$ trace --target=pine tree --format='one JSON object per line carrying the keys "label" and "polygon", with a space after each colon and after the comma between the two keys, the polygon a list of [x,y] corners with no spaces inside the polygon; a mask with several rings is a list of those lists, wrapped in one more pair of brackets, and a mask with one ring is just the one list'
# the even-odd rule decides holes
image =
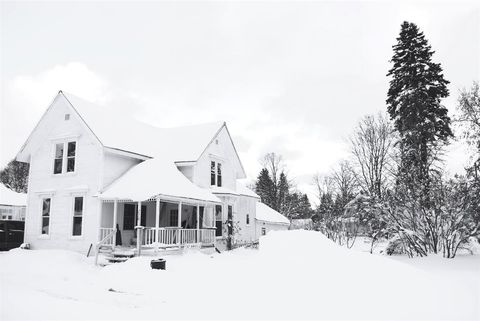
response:
{"label": "pine tree", "polygon": [[430,166],[435,157],[435,152],[438,151],[439,144],[447,143],[449,137],[453,136],[450,126],[450,120],[445,107],[441,105],[441,99],[449,95],[447,87],[448,81],[444,79],[440,64],[432,62],[432,56],[434,52],[423,34],[414,23],[404,22],[401,27],[401,32],[397,39],[398,43],[393,46],[394,55],[391,61],[393,65],[386,76],[392,76],[387,101],[387,108],[390,116],[400,135],[401,164],[400,173],[417,180],[424,186],[428,186],[428,181]]}
{"label": "pine tree", "polygon": [[279,177],[279,181],[277,186],[276,205],[274,209],[278,211],[282,212],[282,208],[287,201],[288,196],[290,193],[290,187],[285,173],[283,172],[282,171]]}
{"label": "pine tree", "polygon": [[276,203],[276,199],[274,193],[274,185],[272,180],[267,169],[263,168],[258,175],[257,180],[255,185],[255,189],[256,193],[260,196],[262,202],[267,205],[273,208]]}

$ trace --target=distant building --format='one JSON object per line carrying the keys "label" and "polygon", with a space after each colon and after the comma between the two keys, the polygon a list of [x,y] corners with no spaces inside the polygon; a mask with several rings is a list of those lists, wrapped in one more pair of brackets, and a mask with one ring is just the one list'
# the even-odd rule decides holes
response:
{"label": "distant building", "polygon": [[309,230],[313,230],[313,223],[312,219],[293,219],[291,220],[290,229],[294,230],[298,229]]}
{"label": "distant building", "polygon": [[26,208],[27,198],[27,194],[19,193],[13,191],[8,188],[0,183],[0,219],[7,220],[25,220]]}
{"label": "distant building", "polygon": [[256,218],[257,236],[260,237],[267,234],[270,230],[288,230],[290,223],[289,219],[283,215],[266,205],[260,202],[256,202]]}

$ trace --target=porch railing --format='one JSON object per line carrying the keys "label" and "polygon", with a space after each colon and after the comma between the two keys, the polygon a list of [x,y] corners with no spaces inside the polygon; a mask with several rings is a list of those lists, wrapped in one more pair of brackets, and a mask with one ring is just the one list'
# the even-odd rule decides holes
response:
{"label": "porch railing", "polygon": [[202,244],[207,245],[214,245],[215,241],[215,237],[216,229],[201,229],[200,232],[200,237]]}
{"label": "porch railing", "polygon": [[[213,245],[215,240],[215,229],[188,229],[166,228],[159,228],[158,240],[159,246],[182,246],[190,244],[196,244],[200,243],[206,245]],[[148,227],[143,229],[142,244],[144,246],[151,247],[155,246],[155,227]]]}
{"label": "porch railing", "polygon": [[113,245],[113,233],[114,229],[112,228],[100,228],[100,241],[102,244],[103,245]]}

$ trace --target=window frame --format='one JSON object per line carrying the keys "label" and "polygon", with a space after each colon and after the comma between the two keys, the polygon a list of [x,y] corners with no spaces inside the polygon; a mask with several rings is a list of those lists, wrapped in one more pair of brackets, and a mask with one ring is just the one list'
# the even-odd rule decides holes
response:
{"label": "window frame", "polygon": [[247,212],[246,217],[246,226],[249,226],[250,224],[250,216]]}
{"label": "window frame", "polygon": [[[40,196],[40,221],[39,223],[40,227],[40,231],[39,238],[50,238],[51,233],[52,219],[53,198],[53,195],[44,195]],[[44,218],[43,211],[43,204],[46,199],[50,199],[49,211],[48,220],[49,218],[48,225],[48,233],[43,234],[43,222]]]}
{"label": "window frame", "polygon": [[[223,162],[220,161],[215,159],[211,159],[210,162],[210,186],[213,187],[222,187],[223,185]],[[213,167],[211,166],[214,165]]]}
{"label": "window frame", "polygon": [[218,187],[222,187],[222,182],[223,184],[222,177],[222,163],[218,162],[216,162],[216,186]]}
{"label": "window frame", "polygon": [[[52,149],[53,159],[51,171],[51,175],[55,177],[68,175],[72,175],[76,174],[77,168],[78,146],[78,137],[69,137],[71,138],[66,138],[53,140],[53,147]],[[56,153],[56,146],[63,143],[62,164],[61,172],[55,174],[55,160],[57,160]],[[74,162],[74,171],[67,171],[69,155],[68,157],[68,145],[71,143],[75,143],[75,155],[73,156]],[[69,157],[72,158],[72,156]]]}
{"label": "window frame", "polygon": [[261,227],[261,236],[265,236],[267,232],[266,227]]}
{"label": "window frame", "polygon": [[[70,236],[72,239],[76,239],[83,238],[85,213],[86,199],[85,194],[81,193],[71,194],[71,223],[70,230],[71,232]],[[75,199],[78,198],[82,198],[82,213],[80,216],[76,216],[75,213]],[[81,217],[81,221],[80,234],[78,235],[74,235],[73,233],[74,231],[75,217]]]}

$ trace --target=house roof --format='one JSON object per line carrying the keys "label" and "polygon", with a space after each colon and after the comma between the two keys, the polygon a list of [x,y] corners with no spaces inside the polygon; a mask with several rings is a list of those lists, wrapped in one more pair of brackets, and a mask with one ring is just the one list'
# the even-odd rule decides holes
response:
{"label": "house roof", "polygon": [[171,198],[183,198],[197,201],[222,202],[208,190],[201,188],[190,182],[176,167],[173,161],[169,161],[162,158],[153,158],[145,161],[133,167],[115,181],[101,193],[99,194],[99,198],[108,200],[117,199],[136,201],[144,201],[157,196]]}
{"label": "house roof", "polygon": [[22,206],[26,206],[27,202],[27,194],[22,193],[18,193],[8,188],[4,185],[0,183],[0,204],[3,205]]}
{"label": "house roof", "polygon": [[197,125],[169,128],[161,128],[150,125],[124,115],[110,108],[101,107],[69,93],[64,92],[60,92],[68,101],[81,117],[103,146],[124,151],[130,152],[148,157],[163,156],[167,151],[170,158],[176,162],[181,162],[196,161],[201,155],[208,145],[225,125],[225,122],[215,122]]}
{"label": "house roof", "polygon": [[254,192],[241,183],[237,181],[236,187],[238,195],[239,194],[245,196],[253,197],[259,199],[261,198]]}
{"label": "house roof", "polygon": [[262,221],[268,222],[271,223],[289,225],[290,223],[289,219],[283,215],[271,208],[265,204],[260,202],[256,202],[256,219]]}

